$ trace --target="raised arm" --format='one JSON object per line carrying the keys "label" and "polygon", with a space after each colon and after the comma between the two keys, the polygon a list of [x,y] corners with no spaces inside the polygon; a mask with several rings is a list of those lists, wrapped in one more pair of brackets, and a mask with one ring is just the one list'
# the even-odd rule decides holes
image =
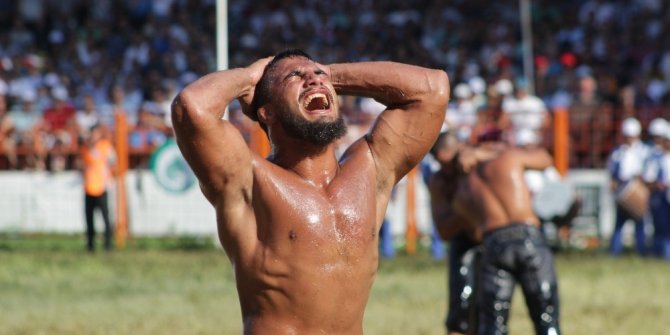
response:
{"label": "raised arm", "polygon": [[518,149],[520,152],[519,157],[521,162],[526,170],[543,170],[550,167],[554,164],[552,157],[546,149],[542,148],[536,148],[532,149]]}
{"label": "raised arm", "polygon": [[[247,67],[221,71],[209,74],[190,84],[179,93],[172,103],[172,117],[178,146],[199,180],[203,193],[216,209],[219,223],[219,234],[225,247],[239,235],[242,223],[251,215],[250,206],[253,180],[252,169],[252,154],[238,130],[231,124],[223,119],[225,108],[234,99],[239,98],[243,105],[247,107],[253,96],[255,86],[262,74],[263,70],[269,59],[262,59]],[[230,248],[226,248],[230,255]]]}
{"label": "raised arm", "polygon": [[359,63],[333,64],[329,66],[332,83],[339,94],[372,97],[388,107],[378,118],[368,134],[367,139],[378,170],[378,186],[389,187],[393,185],[419,162],[436,140],[443,122],[449,97],[449,79],[444,71],[391,62],[363,62]]}

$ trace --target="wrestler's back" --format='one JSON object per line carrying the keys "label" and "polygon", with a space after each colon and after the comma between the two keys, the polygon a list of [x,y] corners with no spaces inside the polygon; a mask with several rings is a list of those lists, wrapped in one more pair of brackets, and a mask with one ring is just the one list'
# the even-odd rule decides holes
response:
{"label": "wrestler's back", "polygon": [[507,152],[492,160],[481,163],[467,177],[465,181],[461,183],[457,194],[457,209],[462,214],[470,218],[472,224],[482,225],[484,232],[516,222],[539,225],[539,222],[533,210],[529,192],[523,177],[524,167],[515,159],[514,152]]}
{"label": "wrestler's back", "polygon": [[255,169],[253,199],[258,242],[254,248],[240,254],[236,262],[236,276],[246,334],[362,334],[362,322],[364,310],[378,265],[376,197],[373,169],[367,164],[343,164],[337,175],[326,188],[319,188],[292,172],[268,164]]}

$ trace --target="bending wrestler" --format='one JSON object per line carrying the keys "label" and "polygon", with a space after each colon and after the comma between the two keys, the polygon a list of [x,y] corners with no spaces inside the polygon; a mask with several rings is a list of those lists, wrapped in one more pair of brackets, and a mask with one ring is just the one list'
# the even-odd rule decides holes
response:
{"label": "bending wrestler", "polygon": [[440,163],[440,168],[432,177],[429,183],[433,221],[442,239],[449,242],[448,273],[448,312],[445,324],[449,335],[472,334],[476,333],[477,317],[476,300],[478,269],[479,258],[481,257],[481,229],[476,225],[471,225],[453,209],[453,204],[462,180],[466,173],[465,169],[470,169],[472,164],[493,158],[499,154],[500,149],[494,146],[480,147],[475,148],[458,141],[457,137],[452,131],[441,133],[430,152],[435,159]]}
{"label": "bending wrestler", "polygon": [[514,288],[518,282],[523,291],[530,316],[534,324],[536,334],[560,334],[559,319],[559,298],[553,256],[539,228],[539,220],[534,213],[531,202],[530,193],[523,177],[524,171],[528,169],[544,169],[552,164],[551,156],[543,149],[528,149],[508,148],[500,152],[498,156],[488,160],[479,161],[475,164],[468,162],[465,166],[466,173],[459,178],[458,186],[453,203],[453,210],[466,220],[470,226],[479,227],[483,233],[482,244],[483,248],[478,285],[478,334],[508,334],[507,324]]}
{"label": "bending wrestler", "polygon": [[[219,238],[235,272],[245,334],[362,334],[364,310],[378,265],[378,233],[393,186],[426,154],[438,136],[449,96],[449,84],[446,72],[392,62],[370,62],[321,65],[300,50],[288,50],[273,57],[259,60],[249,66],[208,74],[186,87],[175,99],[172,106],[172,117],[180,149],[199,179],[202,191],[216,210]],[[337,94],[371,97],[389,107],[380,114],[368,133],[350,146],[338,162],[334,142],[346,133]],[[239,132],[222,117],[226,106],[234,99],[239,100],[246,115],[260,123],[270,139],[273,152],[266,159],[249,150]]]}

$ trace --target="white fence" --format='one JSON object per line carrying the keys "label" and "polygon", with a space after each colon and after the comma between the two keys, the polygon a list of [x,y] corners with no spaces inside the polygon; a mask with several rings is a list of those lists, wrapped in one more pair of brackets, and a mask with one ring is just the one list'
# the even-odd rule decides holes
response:
{"label": "white fence", "polygon": [[[85,226],[83,205],[84,195],[81,175],[77,172],[48,173],[44,172],[1,172],[0,177],[0,232],[15,232],[76,233],[83,232]],[[138,236],[183,235],[216,235],[216,228],[214,210],[204,198],[196,184],[181,193],[173,193],[163,190],[149,171],[130,171],[125,179],[128,196],[129,224],[130,234]],[[115,192],[110,192],[109,196],[111,209],[115,204]],[[97,217],[96,226],[102,227],[101,218]]]}
{"label": "white fence", "polygon": [[[0,232],[37,233],[81,233],[84,229],[82,178],[79,173],[74,171],[58,173],[36,172],[0,172]],[[128,198],[130,233],[135,236],[186,235],[216,235],[216,228],[214,210],[204,198],[196,184],[179,193],[169,192],[160,186],[149,170],[129,172],[126,179]],[[592,233],[607,237],[611,233],[614,214],[612,195],[609,191],[607,174],[600,170],[576,170],[569,173],[567,180],[572,182],[584,199],[582,214],[574,221],[577,227],[590,229]],[[404,179],[397,187],[394,199],[389,206],[387,214],[393,235],[402,235],[406,230],[406,201],[405,192],[406,182]],[[429,195],[420,175],[416,174],[416,196],[417,228],[421,234],[428,234],[431,229]],[[110,196],[110,205],[114,208],[114,192]],[[101,226],[99,216],[95,224]]]}

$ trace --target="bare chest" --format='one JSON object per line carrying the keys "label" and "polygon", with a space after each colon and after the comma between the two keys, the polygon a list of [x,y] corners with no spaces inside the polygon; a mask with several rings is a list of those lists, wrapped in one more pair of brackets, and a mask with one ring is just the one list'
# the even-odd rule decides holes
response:
{"label": "bare chest", "polygon": [[311,249],[316,248],[326,254],[330,252],[341,254],[344,249],[350,252],[365,248],[376,240],[376,196],[373,188],[355,183],[337,184],[327,190],[322,190],[300,183],[284,182],[259,188],[258,199],[259,203],[255,205],[256,219],[260,241],[268,245],[291,249]]}

